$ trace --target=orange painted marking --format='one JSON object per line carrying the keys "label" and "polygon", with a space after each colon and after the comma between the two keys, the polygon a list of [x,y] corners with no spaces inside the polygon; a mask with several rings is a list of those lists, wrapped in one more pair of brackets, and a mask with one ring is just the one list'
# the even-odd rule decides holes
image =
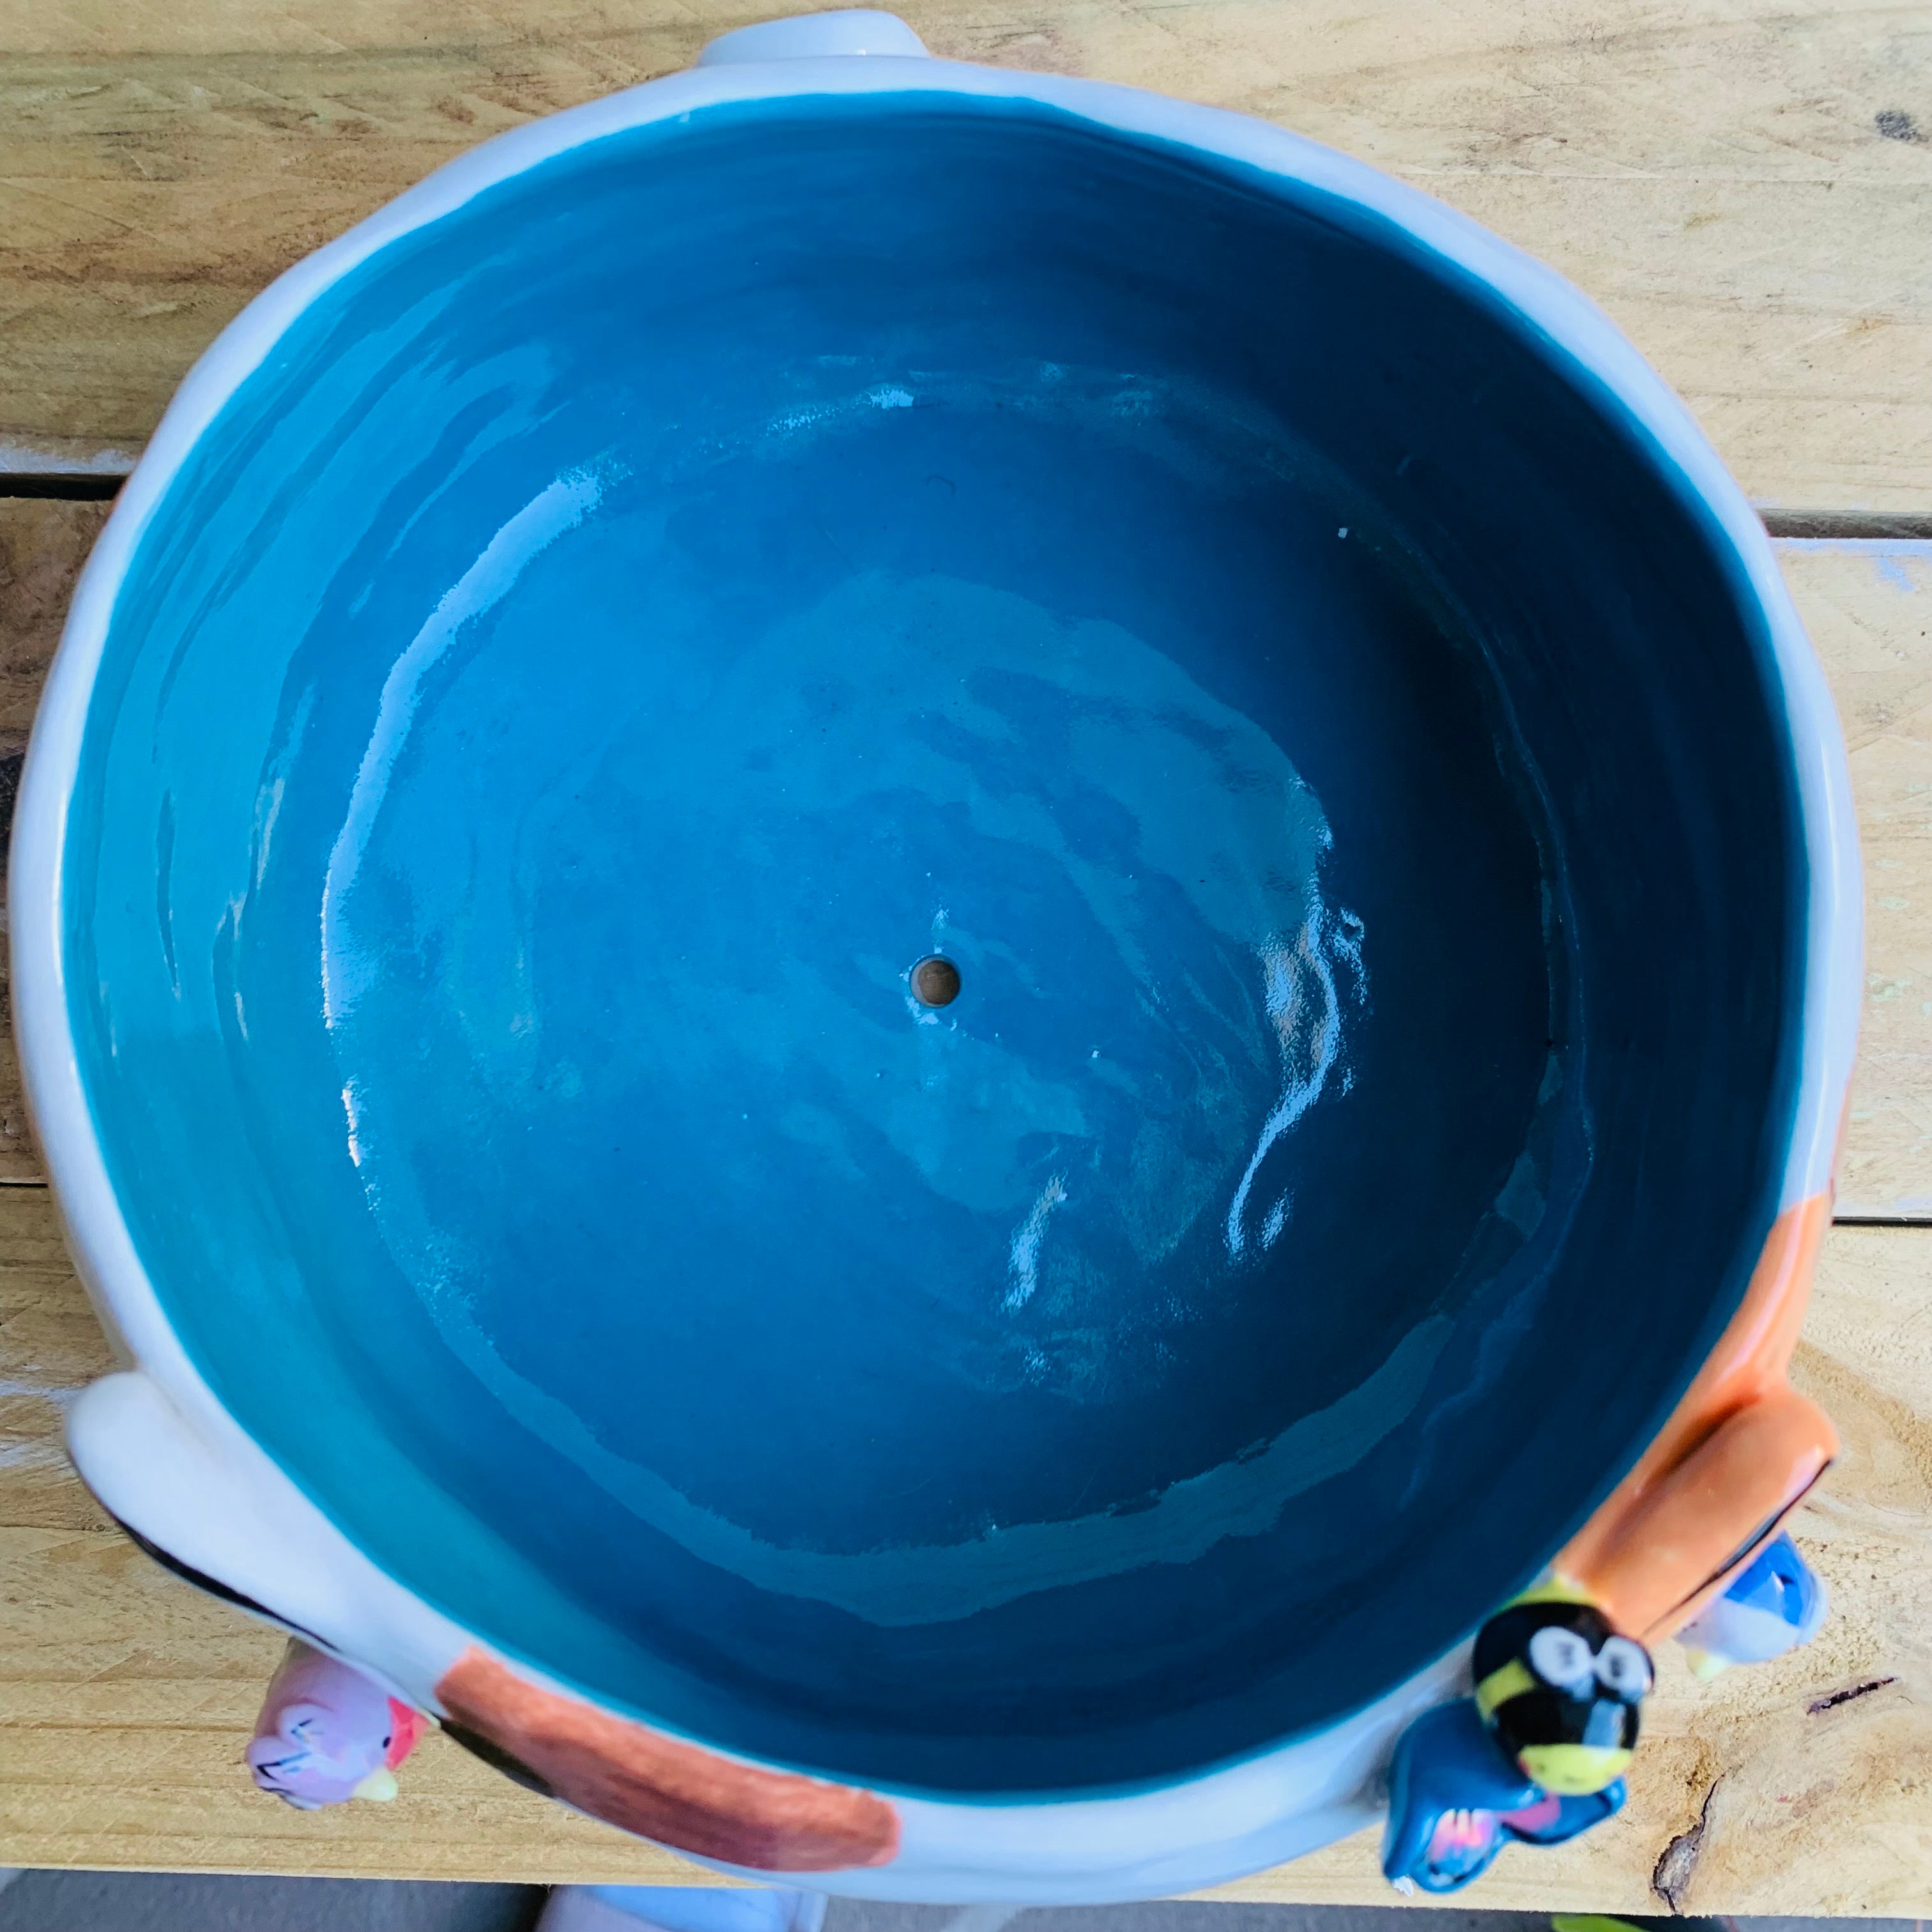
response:
{"label": "orange painted marking", "polygon": [[1836,1432],[1823,1412],[1790,1387],[1786,1376],[1832,1202],[1828,1192],[1813,1196],[1781,1214],[1774,1225],[1742,1304],[1688,1393],[1646,1454],[1556,1561],[1556,1574],[1586,1590],[1618,1628],[1652,1643],[1674,1634],[1722,1588],[1814,1482],[1837,1452]]}
{"label": "orange painted marking", "polygon": [[472,1730],[535,1774],[566,1803],[621,1828],[681,1850],[757,1870],[802,1873],[886,1864],[897,1852],[901,1828],[896,1808],[878,1793],[746,1764],[526,1682],[499,1660],[472,1646],[438,1683],[436,1696],[451,1720]]}

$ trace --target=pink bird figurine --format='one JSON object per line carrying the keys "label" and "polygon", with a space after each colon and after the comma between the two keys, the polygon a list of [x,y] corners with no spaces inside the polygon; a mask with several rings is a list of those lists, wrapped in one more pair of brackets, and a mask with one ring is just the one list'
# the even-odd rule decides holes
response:
{"label": "pink bird figurine", "polygon": [[315,1809],[358,1798],[388,1801],[398,1793],[394,1772],[413,1749],[428,1721],[418,1712],[393,1698],[362,1672],[292,1637],[269,1688],[245,1759],[256,1785],[298,1809]]}

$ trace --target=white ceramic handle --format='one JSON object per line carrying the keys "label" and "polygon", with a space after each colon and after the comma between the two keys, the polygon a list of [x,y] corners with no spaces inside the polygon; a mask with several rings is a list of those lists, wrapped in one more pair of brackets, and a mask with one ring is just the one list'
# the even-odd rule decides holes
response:
{"label": "white ceramic handle", "polygon": [[88,1387],[68,1413],[68,1452],[86,1486],[111,1514],[178,1570],[344,1658],[407,1702],[426,1706],[434,1687],[470,1641],[463,1631],[418,1601],[354,1547],[232,1423],[219,1448],[184,1416],[146,1373],[114,1372]]}
{"label": "white ceramic handle", "polygon": [[912,28],[896,15],[878,9],[854,8],[815,13],[754,24],[722,35],[704,47],[697,64],[700,67],[832,56],[926,57],[928,51]]}

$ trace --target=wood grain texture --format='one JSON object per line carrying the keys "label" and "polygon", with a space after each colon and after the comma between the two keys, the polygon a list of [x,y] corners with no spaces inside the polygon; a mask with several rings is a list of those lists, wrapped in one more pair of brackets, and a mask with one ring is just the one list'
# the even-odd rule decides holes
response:
{"label": "wood grain texture", "polygon": [[[1262,116],[1357,154],[1442,196],[1559,268],[1603,304],[1687,398],[1754,496],[1794,508],[1932,508],[1932,13],[1846,0],[907,0],[903,10],[938,53],[1120,80]],[[181,374],[223,324],[276,273],[477,140],[543,113],[683,66],[715,33],[787,8],[786,0],[0,0],[0,448],[66,465],[139,448]]]}
{"label": "wood grain texture", "polygon": [[[9,1389],[0,1449],[0,1862],[586,1882],[690,1882],[704,1874],[520,1790],[434,1734],[408,1765],[398,1802],[298,1814],[251,1790],[240,1760],[280,1638],[160,1570],[113,1532],[58,1460],[62,1400],[107,1364],[77,1282],[62,1263],[51,1199],[43,1189],[0,1189],[0,1340]],[[1666,1648],[1623,1816],[1557,1852],[1508,1852],[1472,1902],[1497,1908],[1650,1911],[1924,1914],[1932,1909],[1932,1230],[1838,1228],[1830,1235],[1796,1367],[1798,1384],[1834,1413],[1844,1454],[1796,1526],[1833,1593],[1833,1615],[1818,1641],[1794,1656],[1700,1688]],[[1367,1834],[1217,1895],[1322,1902],[1388,1902]],[[1670,1897],[1653,1888],[1661,1862]]]}
{"label": "wood grain texture", "polygon": [[[692,1882],[705,1876],[686,1863],[525,1792],[433,1730],[408,1762],[401,1799],[301,1814],[254,1790],[242,1760],[265,1688],[282,1652],[282,1637],[173,1579],[110,1528],[0,1528],[0,1849],[19,1864],[280,1872],[339,1876],[500,1876],[542,1881],[568,1875],[607,1882]],[[14,1189],[0,1204],[2,1218],[41,1191]]]}
{"label": "wood grain texture", "polygon": [[[1783,542],[1777,545],[1792,590],[1829,676],[1847,736],[1868,870],[1868,986],[1858,1071],[1841,1183],[1841,1211],[1859,1214],[1932,1214],[1932,542]],[[105,516],[104,505],[0,498],[0,806],[8,809],[33,708],[75,576]],[[11,1036],[0,1004],[0,1183],[44,1178],[20,1094]],[[0,1003],[5,1000],[5,956],[0,952]]]}
{"label": "wood grain texture", "polygon": [[1789,582],[1831,681],[1847,741],[1866,871],[1867,976],[1858,1058],[1839,1191],[1841,1214],[1932,1214],[1932,542],[1881,544],[1786,542],[1778,545]]}
{"label": "wood grain texture", "polygon": [[[109,510],[106,503],[0,498],[0,844],[9,828],[25,751],[40,688],[58,641],[76,578]],[[41,1162],[23,1100],[11,1024],[10,966],[5,946],[0,944],[0,1183],[41,1178]],[[4,879],[0,879],[0,940],[5,934]]]}

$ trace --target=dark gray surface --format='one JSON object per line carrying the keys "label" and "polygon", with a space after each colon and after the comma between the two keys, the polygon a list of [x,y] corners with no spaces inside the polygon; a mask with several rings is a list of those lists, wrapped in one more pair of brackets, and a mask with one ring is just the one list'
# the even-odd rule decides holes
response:
{"label": "dark gray surface", "polygon": [[[0,1932],[530,1932],[546,1895],[540,1888],[427,1882],[26,1871],[0,1890]],[[1437,1907],[1419,1924],[1413,1908],[1346,1908],[1180,1902],[1044,1910],[865,1904],[835,1900],[824,1932],[1550,1932],[1546,1916]],[[1848,1922],[1792,1917],[1732,1921],[1743,1932],[1843,1932]],[[1859,1932],[1924,1932],[1924,1921],[1870,1919],[1855,1922]]]}
{"label": "dark gray surface", "polygon": [[[1550,1932],[1546,1916],[1445,1908],[1432,1912],[1425,1925],[1418,1926],[1410,1909],[1324,1907],[1179,1901],[1143,1904],[1025,1910],[994,1906],[959,1908],[886,1905],[833,1900],[824,1932]],[[11,1931],[0,1918],[0,1932]]]}
{"label": "dark gray surface", "polygon": [[530,1932],[547,1894],[543,1888],[412,1882],[28,1870],[0,1891],[0,1932]]}

